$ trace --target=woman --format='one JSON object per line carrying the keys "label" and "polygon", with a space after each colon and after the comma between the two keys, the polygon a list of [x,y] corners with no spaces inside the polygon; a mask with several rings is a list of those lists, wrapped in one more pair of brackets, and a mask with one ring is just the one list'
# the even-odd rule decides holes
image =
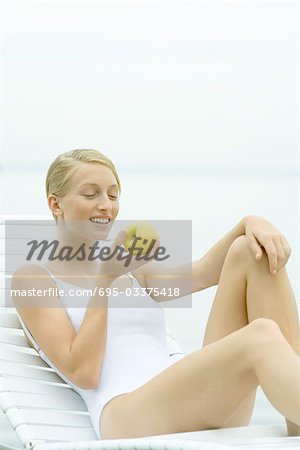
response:
{"label": "woman", "polygon": [[[100,439],[126,438],[248,425],[252,414],[257,386],[261,386],[268,399],[287,420],[288,435],[300,434],[300,334],[295,299],[284,267],[291,251],[286,239],[265,219],[255,216],[246,216],[202,258],[192,263],[192,293],[219,284],[208,321],[202,348],[174,362],[168,355],[165,343],[165,323],[163,310],[150,295],[139,298],[140,308],[119,308],[122,303],[107,294],[107,288],[117,288],[120,292],[130,286],[167,288],[171,285],[172,269],[164,273],[160,264],[153,260],[159,243],[149,252],[149,261],[133,259],[128,267],[116,257],[99,263],[94,260],[76,261],[49,261],[44,265],[30,264],[17,270],[12,280],[12,289],[51,288],[81,288],[95,286],[106,294],[88,297],[84,308],[67,308],[75,298],[55,297],[56,307],[42,308],[17,308],[25,330],[32,341],[41,351],[41,355],[70,384],[81,394],[88,407],[95,430]],[[46,185],[48,204],[57,225],[59,246],[84,243],[87,247],[98,239],[105,239],[119,212],[120,181],[113,163],[97,150],[75,150],[58,156],[48,170]],[[124,234],[119,233],[110,250],[119,249],[124,242]]]}

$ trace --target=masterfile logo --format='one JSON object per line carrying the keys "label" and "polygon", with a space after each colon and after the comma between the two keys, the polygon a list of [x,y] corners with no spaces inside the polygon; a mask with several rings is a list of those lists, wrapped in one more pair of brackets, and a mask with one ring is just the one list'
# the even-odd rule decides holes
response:
{"label": "masterfile logo", "polygon": [[163,302],[163,307],[181,307],[186,308],[192,306],[192,221],[115,221],[107,232],[102,225],[85,221],[64,221],[62,229],[53,221],[43,220],[13,220],[5,222],[6,250],[6,285],[6,307],[67,307],[85,308],[90,307],[103,307],[103,302],[107,301],[107,307],[153,307]]}

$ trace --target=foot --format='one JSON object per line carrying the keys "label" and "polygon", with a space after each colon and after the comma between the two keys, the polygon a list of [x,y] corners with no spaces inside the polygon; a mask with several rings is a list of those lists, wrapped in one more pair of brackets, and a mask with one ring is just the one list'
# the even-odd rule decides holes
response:
{"label": "foot", "polygon": [[287,430],[287,435],[290,436],[300,436],[300,426],[295,424],[291,422],[287,419],[286,418]]}

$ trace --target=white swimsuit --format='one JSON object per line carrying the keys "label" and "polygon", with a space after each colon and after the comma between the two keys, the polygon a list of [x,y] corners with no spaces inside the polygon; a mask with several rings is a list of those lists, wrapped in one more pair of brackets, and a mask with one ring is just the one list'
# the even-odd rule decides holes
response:
{"label": "white swimsuit", "polygon": [[[85,390],[76,386],[57,369],[38,346],[19,315],[20,321],[26,334],[42,358],[83,398],[89,412],[93,426],[98,437],[102,439],[99,428],[99,419],[104,406],[115,396],[133,391],[144,384],[185,355],[179,355],[175,358],[171,358],[167,349],[165,313],[163,308],[147,294],[129,298],[125,293],[117,296],[110,296],[108,300],[108,313],[106,349],[100,376],[100,382],[96,389]],[[84,288],[54,278],[47,268],[43,266],[49,273],[59,289],[63,289],[66,293],[60,299],[76,331],[78,332],[84,317],[86,308],[82,307],[74,307],[76,298],[67,294],[71,288],[83,290]],[[141,286],[133,275],[129,274],[132,281],[132,291],[135,287],[141,291]],[[80,305],[88,304],[90,296],[80,296]],[[132,300],[137,307],[121,307],[122,303],[127,303]],[[74,306],[68,308],[68,304]]]}

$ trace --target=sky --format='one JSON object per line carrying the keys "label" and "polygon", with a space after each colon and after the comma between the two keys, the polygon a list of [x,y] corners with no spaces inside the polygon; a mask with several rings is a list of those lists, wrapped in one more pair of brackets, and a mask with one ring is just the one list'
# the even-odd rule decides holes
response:
{"label": "sky", "polygon": [[123,172],[152,174],[163,173],[191,175],[200,174],[281,174],[295,176],[299,175],[299,91],[298,87],[299,69],[299,9],[296,2],[243,1],[175,2],[166,1],[154,2],[2,2],[2,162],[5,170],[45,170],[57,154],[76,148],[96,148],[107,154]]}

